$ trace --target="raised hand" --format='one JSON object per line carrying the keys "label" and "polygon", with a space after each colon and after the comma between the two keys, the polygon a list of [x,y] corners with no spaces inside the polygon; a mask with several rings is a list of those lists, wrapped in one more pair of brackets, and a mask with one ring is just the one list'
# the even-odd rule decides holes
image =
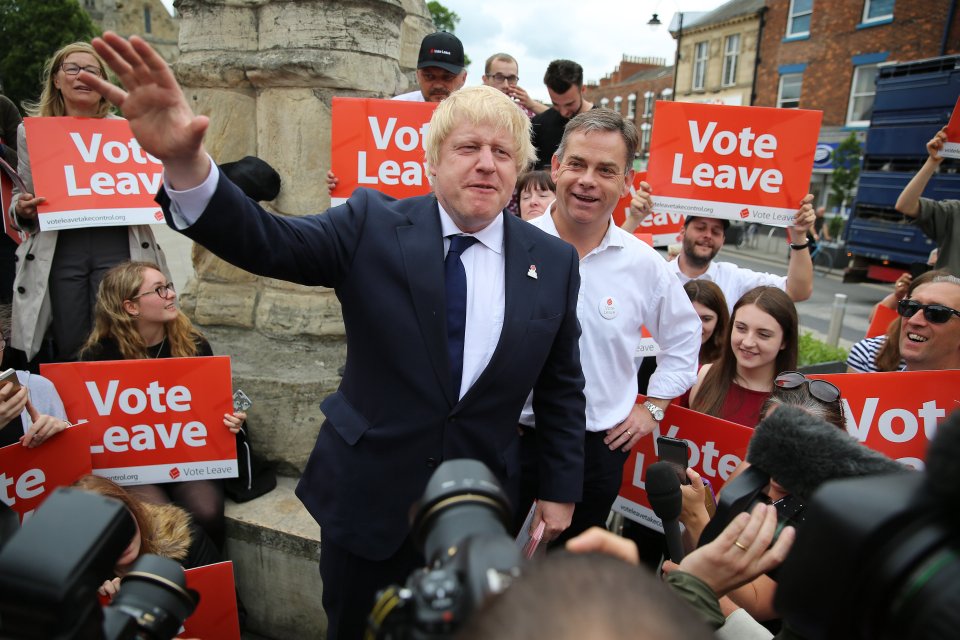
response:
{"label": "raised hand", "polygon": [[201,143],[209,123],[208,117],[195,115],[189,105],[168,64],[141,38],[132,35],[129,41],[111,32],[105,32],[102,38],[96,38],[91,42],[93,46],[119,78],[124,89],[86,72],[81,73],[80,79],[121,109],[141,147],[163,163],[172,187],[183,190],[198,186],[207,176],[211,166]]}

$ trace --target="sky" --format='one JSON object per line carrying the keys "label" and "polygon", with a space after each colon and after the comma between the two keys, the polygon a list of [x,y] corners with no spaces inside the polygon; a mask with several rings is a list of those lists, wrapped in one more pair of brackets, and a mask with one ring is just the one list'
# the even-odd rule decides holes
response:
{"label": "sky", "polygon": [[[585,81],[595,81],[612,72],[624,55],[662,58],[671,64],[675,54],[675,42],[666,30],[671,18],[677,11],[707,11],[722,5],[726,0],[514,0],[441,0],[442,4],[460,16],[455,34],[463,41],[466,53],[472,59],[467,78],[467,86],[480,84],[484,62],[489,55],[503,50],[518,59],[520,83],[533,97],[548,102],[542,81],[543,73],[551,60],[561,58],[574,60],[583,66]],[[654,32],[646,24],[655,11],[663,24]],[[162,0],[169,8],[173,0]]]}

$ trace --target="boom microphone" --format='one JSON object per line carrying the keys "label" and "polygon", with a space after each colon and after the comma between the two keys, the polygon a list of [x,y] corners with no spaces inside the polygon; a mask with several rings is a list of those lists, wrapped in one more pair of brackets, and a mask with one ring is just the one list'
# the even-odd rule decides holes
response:
{"label": "boom microphone", "polygon": [[905,466],[861,444],[847,433],[796,407],[782,405],[757,426],[749,444],[747,461],[768,475],[790,493],[806,502],[822,483],[835,479],[901,472],[905,470]]}
{"label": "boom microphone", "polygon": [[664,533],[666,540],[669,559],[678,564],[683,560],[684,554],[679,524],[679,518],[682,507],[682,496],[680,488],[680,482],[673,465],[668,462],[660,461],[653,464],[647,469],[645,484],[649,501],[654,512],[662,521]]}

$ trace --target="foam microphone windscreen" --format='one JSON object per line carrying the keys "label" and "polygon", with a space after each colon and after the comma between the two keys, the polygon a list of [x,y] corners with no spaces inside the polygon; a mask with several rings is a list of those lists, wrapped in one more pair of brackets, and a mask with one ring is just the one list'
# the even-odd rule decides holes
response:
{"label": "foam microphone windscreen", "polygon": [[945,421],[938,425],[937,433],[929,446],[926,458],[927,484],[929,491],[936,496],[950,500],[950,504],[955,504],[960,495],[960,438],[960,409],[954,411]]}
{"label": "foam microphone windscreen", "polygon": [[806,501],[823,482],[835,479],[906,471],[906,467],[863,445],[847,433],[796,407],[780,406],[757,426],[749,445],[747,461],[767,474],[792,494]]}
{"label": "foam microphone windscreen", "polygon": [[662,520],[673,520],[679,517],[682,507],[682,498],[679,479],[674,466],[667,462],[660,461],[651,465],[646,472],[645,485],[649,501],[656,515]]}

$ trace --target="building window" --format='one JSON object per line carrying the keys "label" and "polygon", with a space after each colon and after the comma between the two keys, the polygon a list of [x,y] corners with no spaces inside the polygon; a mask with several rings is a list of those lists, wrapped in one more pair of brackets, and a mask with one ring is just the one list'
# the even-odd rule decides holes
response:
{"label": "building window", "polygon": [[692,90],[703,90],[704,86],[708,54],[709,43],[705,41],[703,42],[695,43]]}
{"label": "building window", "polygon": [[813,0],[791,0],[787,23],[786,37],[791,38],[796,37],[809,36],[813,4]]}
{"label": "building window", "polygon": [[895,0],[865,0],[862,22],[866,23],[883,20],[891,20],[893,17],[893,12]]}
{"label": "building window", "polygon": [[[653,107],[655,94],[651,91],[647,91],[644,95],[644,108],[643,117],[650,117],[653,112]],[[668,96],[664,96],[665,98]]]}
{"label": "building window", "polygon": [[149,6],[144,6],[144,33],[148,34],[152,32],[151,15],[151,11]]}
{"label": "building window", "polygon": [[600,101],[601,107],[606,108],[608,108],[607,107],[609,103],[609,99],[607,97],[603,97]]}
{"label": "building window", "polygon": [[661,93],[661,100],[672,100],[673,93],[673,89],[670,87],[666,87],[668,88],[663,89]]}
{"label": "building window", "polygon": [[622,96],[615,96],[614,101],[614,110],[618,113],[622,114]]}
{"label": "building window", "polygon": [[847,119],[847,126],[868,126],[872,113],[876,90],[875,86],[878,69],[876,64],[864,65],[855,67],[852,81]]}
{"label": "building window", "polygon": [[736,79],[740,46],[740,34],[734,34],[727,37],[725,41],[722,81],[722,86],[732,86],[736,84]]}
{"label": "building window", "polygon": [[640,125],[640,131],[641,135],[640,142],[640,148],[641,154],[646,154],[649,149],[651,125],[645,122]]}
{"label": "building window", "polygon": [[778,91],[777,106],[783,108],[799,108],[802,85],[802,73],[792,73],[780,75],[780,82]]}
{"label": "building window", "polygon": [[627,118],[632,120],[635,119],[636,111],[636,94],[632,93],[628,97],[628,111]]}

